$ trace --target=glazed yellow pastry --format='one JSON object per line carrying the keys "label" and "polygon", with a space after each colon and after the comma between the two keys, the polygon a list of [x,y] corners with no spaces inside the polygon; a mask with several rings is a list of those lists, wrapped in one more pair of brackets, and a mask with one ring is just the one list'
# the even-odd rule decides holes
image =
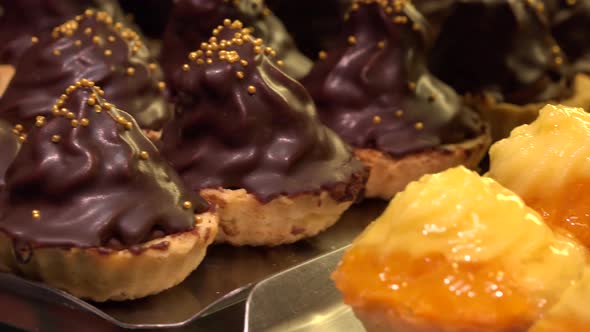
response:
{"label": "glazed yellow pastry", "polygon": [[566,290],[557,304],[549,310],[545,317],[533,326],[528,332],[587,332],[590,326],[590,308],[587,304],[588,299],[590,299],[590,268],[586,268],[583,278],[574,285]]}
{"label": "glazed yellow pastry", "polygon": [[392,200],[385,212],[356,239],[333,275],[337,288],[343,293],[345,302],[350,305],[369,331],[522,331],[528,329],[550,305],[554,304],[569,285],[582,276],[586,253],[584,248],[569,238],[553,232],[535,211],[525,205],[520,198],[491,179],[483,177],[462,167],[458,167],[433,175],[427,175],[412,183]]}
{"label": "glazed yellow pastry", "polygon": [[494,144],[490,150],[490,170],[488,175],[521,196],[528,205],[537,210],[550,225],[564,229],[576,236],[581,242],[590,248],[590,115],[582,109],[548,105],[541,110],[538,119],[529,125],[523,125],[513,130],[510,137]]}

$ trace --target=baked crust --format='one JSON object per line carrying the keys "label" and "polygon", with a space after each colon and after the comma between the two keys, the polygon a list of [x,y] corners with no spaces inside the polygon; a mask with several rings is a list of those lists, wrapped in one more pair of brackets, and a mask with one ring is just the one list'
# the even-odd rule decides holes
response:
{"label": "baked crust", "polygon": [[13,77],[15,73],[15,67],[11,65],[0,65],[0,97],[2,96],[9,84]]}
{"label": "baked crust", "polygon": [[[139,253],[134,253],[127,249],[101,252],[98,248],[64,248],[52,247],[33,249],[32,256],[28,262],[20,263],[15,254],[12,239],[0,232],[0,271],[13,273],[44,282],[50,286],[63,290],[77,297],[100,302],[111,300],[118,301],[135,299],[155,294],[174,286],[183,281],[203,260],[207,247],[215,238],[218,227],[218,216],[214,213],[208,212],[199,215],[195,228],[190,231],[170,235],[142,244]],[[168,246],[160,250],[156,247],[164,242],[168,242]]]}
{"label": "baked crust", "polygon": [[237,246],[249,245],[254,246],[274,246],[296,242],[301,239],[314,236],[336,223],[340,216],[353,203],[353,199],[345,201],[336,201],[328,190],[323,190],[319,193],[301,194],[293,197],[285,196],[280,196],[266,203],[262,202],[244,189],[233,190],[225,189],[203,189],[199,193],[203,198],[216,205],[220,216],[219,231],[215,242],[222,243],[227,243]]}
{"label": "baked crust", "polygon": [[[466,96],[465,101],[479,112],[486,121],[490,123],[492,138],[494,142],[509,136],[512,129],[518,126],[532,122],[537,118],[539,111],[547,104],[552,102],[533,103],[525,105],[518,105],[507,103],[496,103],[492,97],[487,95],[481,96]],[[590,76],[581,73],[576,75],[574,80],[573,95],[567,99],[557,101],[557,103],[572,107],[580,107],[590,111]]]}
{"label": "baked crust", "polygon": [[396,331],[405,332],[507,332],[526,331],[531,325],[533,321],[526,321],[514,322],[509,326],[498,326],[492,322],[489,324],[467,324],[452,326],[444,326],[438,322],[433,320],[428,320],[412,316],[410,313],[402,314],[397,312],[393,309],[379,308],[358,308],[352,308],[355,315],[363,324],[367,332],[392,332]]}
{"label": "baked crust", "polygon": [[372,149],[355,149],[354,153],[369,169],[369,177],[366,187],[365,196],[369,198],[378,198],[389,200],[397,193],[404,189],[408,183],[418,179],[423,175],[431,173],[436,173],[455,166],[463,165],[469,168],[475,169],[486,153],[491,141],[488,128],[483,134],[470,140],[457,144],[444,145],[436,149],[408,155],[402,158],[394,158],[383,152]]}

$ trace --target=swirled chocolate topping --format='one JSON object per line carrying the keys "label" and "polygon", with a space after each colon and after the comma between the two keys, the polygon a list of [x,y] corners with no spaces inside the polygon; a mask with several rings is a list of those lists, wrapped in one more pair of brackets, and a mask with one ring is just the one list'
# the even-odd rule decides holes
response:
{"label": "swirled chocolate topping", "polygon": [[273,48],[282,58],[282,69],[288,74],[296,78],[302,77],[311,68],[311,61],[304,56],[297,50],[293,41],[282,24],[265,5],[263,0],[176,0],[163,39],[161,62],[168,81],[174,71],[186,61],[186,55],[203,42],[207,42],[212,31],[222,21],[227,18],[240,20],[247,27],[254,28],[256,35],[263,39],[268,46]]}
{"label": "swirled chocolate topping", "polygon": [[575,72],[581,72],[590,73],[590,44],[587,36],[590,29],[590,1],[586,0],[570,1],[572,0],[545,0],[548,14],[550,18],[551,28],[553,35],[571,63]]}
{"label": "swirled chocolate topping", "polygon": [[24,51],[31,46],[31,40],[33,37],[37,38],[46,33],[50,32],[53,27],[76,15],[95,3],[91,0],[0,0],[0,63],[10,64],[15,65]]}
{"label": "swirled chocolate topping", "polygon": [[51,110],[46,107],[52,103],[63,87],[83,78],[89,79],[104,87],[106,92],[114,103],[134,116],[143,129],[159,129],[172,116],[172,111],[166,102],[164,96],[165,84],[160,80],[162,75],[157,64],[151,62],[149,52],[138,35],[132,30],[113,20],[107,13],[88,10],[85,13],[55,28],[50,36],[28,41],[34,44],[25,52],[16,68],[15,75],[0,101],[0,117],[6,118],[14,123],[28,124],[33,122],[37,115],[49,116]]}
{"label": "swirled chocolate topping", "polygon": [[354,147],[376,149],[398,157],[411,153],[438,147],[442,144],[458,143],[481,134],[483,130],[479,119],[470,111],[464,107],[460,99],[452,89],[431,75],[426,67],[424,20],[407,1],[378,1],[353,1],[343,33],[337,37],[337,43],[334,48],[320,54],[320,59],[303,82],[315,101],[322,121]]}
{"label": "swirled chocolate topping", "polygon": [[245,189],[265,203],[277,196],[316,192],[349,183],[365,176],[363,166],[352,157],[349,149],[332,131],[321,125],[316,115],[313,103],[303,87],[279,69],[275,50],[262,44],[262,40],[252,37],[249,30],[243,28],[241,22],[225,20],[224,25],[216,29],[208,43],[203,43],[200,49],[189,54],[187,61],[174,75],[171,82],[175,96],[177,117],[166,126],[163,132],[163,153],[190,187],[196,190],[207,188]]}
{"label": "swirled chocolate topping", "polygon": [[5,175],[9,166],[13,161],[20,147],[20,140],[24,140],[26,136],[22,133],[23,127],[21,126],[11,126],[7,121],[0,120],[0,151],[3,151],[0,155],[0,190],[3,190],[5,185]]}
{"label": "swirled chocolate topping", "polygon": [[517,0],[513,1],[499,0],[455,0],[448,10],[447,16],[440,29],[440,33],[431,52],[430,67],[433,73],[456,89],[460,93],[490,93],[500,101],[521,105],[530,103],[561,99],[570,96],[572,76],[567,74],[564,57],[551,34],[541,1]]}
{"label": "swirled chocolate topping", "polygon": [[71,247],[95,247],[104,246],[114,248],[128,247],[170,234],[191,230],[195,223],[195,213],[208,211],[208,204],[200,197],[182,186],[181,181],[155,147],[143,134],[132,117],[103,99],[104,92],[91,81],[83,80],[69,87],[53,106],[48,105],[49,117],[38,116],[14,161],[6,173],[6,190],[2,192],[0,199],[0,230],[12,238],[16,244],[34,247],[50,246]]}

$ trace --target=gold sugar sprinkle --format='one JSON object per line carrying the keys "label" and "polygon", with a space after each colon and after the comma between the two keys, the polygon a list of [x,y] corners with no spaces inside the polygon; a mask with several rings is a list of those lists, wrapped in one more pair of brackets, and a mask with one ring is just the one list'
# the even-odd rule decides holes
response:
{"label": "gold sugar sprinkle", "polygon": [[184,201],[183,204],[183,208],[188,209],[192,208],[192,203],[189,201]]}
{"label": "gold sugar sprinkle", "polygon": [[53,135],[51,139],[51,140],[53,143],[57,143],[60,142],[61,138],[61,136],[56,134],[57,135]]}
{"label": "gold sugar sprinkle", "polygon": [[146,160],[149,158],[149,153],[146,151],[141,151],[139,155],[141,159]]}
{"label": "gold sugar sprinkle", "polygon": [[248,93],[253,94],[257,93],[256,92],[256,87],[252,85],[250,85],[249,87],[248,85],[247,91],[248,89]]}

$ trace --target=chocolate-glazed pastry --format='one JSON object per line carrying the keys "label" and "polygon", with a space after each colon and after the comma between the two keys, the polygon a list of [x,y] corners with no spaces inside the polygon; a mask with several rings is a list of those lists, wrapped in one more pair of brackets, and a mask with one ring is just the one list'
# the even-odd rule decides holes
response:
{"label": "chocolate-glazed pastry", "polygon": [[172,110],[166,102],[164,96],[165,85],[161,80],[161,73],[158,66],[153,62],[147,49],[139,36],[132,30],[113,20],[107,13],[89,10],[52,30],[52,35],[33,40],[34,44],[23,55],[16,69],[16,73],[0,102],[0,116],[16,124],[28,125],[39,115],[48,116],[51,110],[45,106],[53,102],[63,87],[83,78],[89,79],[104,87],[112,102],[133,115],[142,128],[152,130],[159,130],[172,114]]}
{"label": "chocolate-glazed pastry", "polygon": [[333,40],[333,36],[338,34],[341,30],[343,25],[342,18],[351,1],[349,0],[324,0],[320,1],[310,0],[299,0],[295,1],[283,0],[266,0],[268,7],[279,17],[293,37],[299,49],[310,58],[316,59],[319,52],[331,47]]}
{"label": "chocolate-glazed pastry", "polygon": [[[0,195],[0,269],[36,278],[78,296],[99,301],[131,299],[159,292],[180,282],[198,265],[215,234],[216,220],[205,200],[183,186],[180,179],[151,142],[145,137],[133,118],[103,99],[104,91],[93,82],[85,79],[69,87],[53,106],[48,103],[49,117],[38,116],[15,159],[6,173],[6,188]],[[141,280],[143,273],[150,275],[149,282]],[[63,275],[61,269],[75,273]]]}
{"label": "chocolate-glazed pastry", "polygon": [[247,27],[253,27],[256,35],[261,38],[280,55],[284,72],[296,78],[300,78],[308,72],[312,62],[297,50],[293,41],[282,24],[265,5],[263,0],[179,0],[175,2],[164,36],[162,48],[161,61],[166,76],[169,81],[174,71],[186,62],[186,55],[195,49],[203,42],[207,42],[212,32],[220,22],[227,18],[240,20]]}
{"label": "chocolate-glazed pastry", "polygon": [[477,165],[485,150],[488,138],[485,127],[477,116],[463,105],[462,101],[452,89],[431,75],[426,67],[425,44],[425,21],[409,2],[391,1],[353,1],[343,33],[338,36],[335,47],[321,54],[321,59],[303,81],[317,105],[321,120],[355,148],[356,155],[372,169],[367,188],[367,196],[372,197],[390,198],[408,183],[426,173],[438,171],[457,164]]}
{"label": "chocolate-glazed pastry", "polygon": [[313,103],[301,85],[281,71],[278,64],[280,54],[251,35],[249,29],[243,27],[241,22],[227,19],[215,31],[209,42],[201,45],[201,49],[190,53],[185,64],[174,73],[171,83],[176,102],[176,118],[165,127],[162,138],[164,154],[189,186],[220,206],[221,230],[217,240],[238,245],[274,245],[291,242],[314,235],[336,222],[341,213],[359,196],[366,175],[361,164],[353,158],[348,147],[331,131],[321,125],[316,115]]}
{"label": "chocolate-glazed pastry", "polygon": [[551,35],[545,13],[545,6],[541,1],[467,0],[455,0],[449,8],[430,56],[430,67],[435,74],[463,94],[469,94],[468,102],[482,113],[485,118],[492,123],[493,139],[505,138],[515,126],[532,121],[537,115],[540,108],[548,102],[557,102],[571,106],[586,107],[590,106],[590,95],[586,90],[590,89],[590,80],[586,77],[576,77],[568,70],[567,57],[563,55],[559,47]]}
{"label": "chocolate-glazed pastry", "polygon": [[587,37],[587,33],[590,29],[590,1],[586,0],[573,1],[559,0],[544,0],[546,5],[547,11],[550,18],[551,30],[557,42],[572,64],[574,72],[590,73],[590,47]]}
{"label": "chocolate-glazed pastry", "polygon": [[39,37],[39,33],[50,32],[53,27],[73,17],[87,8],[94,5],[94,1],[89,0],[0,0],[0,63],[15,65],[23,52],[30,46],[32,37]]}

